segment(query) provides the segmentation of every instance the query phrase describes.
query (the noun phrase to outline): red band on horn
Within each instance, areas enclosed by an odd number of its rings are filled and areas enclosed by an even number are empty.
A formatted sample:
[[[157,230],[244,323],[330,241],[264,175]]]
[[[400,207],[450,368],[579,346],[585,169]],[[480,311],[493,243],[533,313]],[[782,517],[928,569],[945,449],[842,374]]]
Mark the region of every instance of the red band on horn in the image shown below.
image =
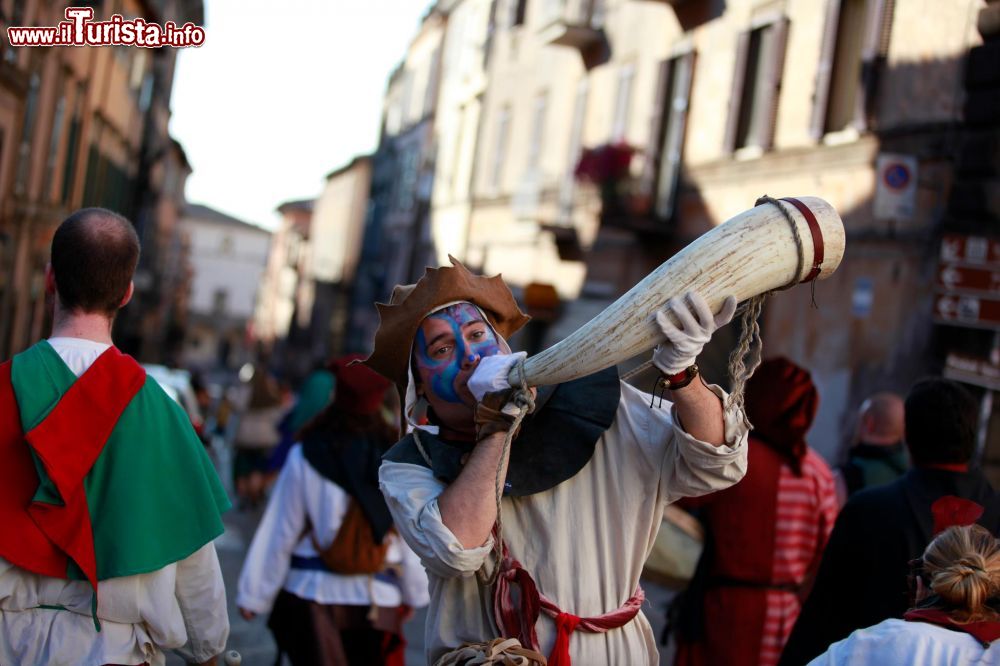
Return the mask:
[[[814,256],[812,268],[805,278],[801,280],[802,283],[809,282],[815,279],[820,273],[824,256],[824,243],[822,233],[818,222],[812,211],[802,202],[795,198],[789,197],[785,197],[780,200],[790,203],[802,214],[806,221],[810,231],[812,238],[814,250]]]

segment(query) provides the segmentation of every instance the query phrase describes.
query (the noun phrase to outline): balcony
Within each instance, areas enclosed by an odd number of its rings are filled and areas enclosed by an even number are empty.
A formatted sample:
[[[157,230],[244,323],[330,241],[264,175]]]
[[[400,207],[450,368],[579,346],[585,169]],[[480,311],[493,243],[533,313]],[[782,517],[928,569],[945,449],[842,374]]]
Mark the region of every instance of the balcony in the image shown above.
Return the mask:
[[[572,48],[580,52],[588,69],[604,61],[601,56],[608,52],[607,41],[603,31],[604,17],[604,0],[565,0],[561,2],[549,2],[547,15],[539,32],[539,39],[548,45]]]

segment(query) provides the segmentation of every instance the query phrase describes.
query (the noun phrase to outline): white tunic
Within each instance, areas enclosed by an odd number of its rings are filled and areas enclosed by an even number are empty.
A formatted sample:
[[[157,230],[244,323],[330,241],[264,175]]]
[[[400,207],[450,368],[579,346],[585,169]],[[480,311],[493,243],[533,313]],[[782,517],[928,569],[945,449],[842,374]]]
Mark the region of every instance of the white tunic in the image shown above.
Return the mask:
[[[681,497],[701,495],[730,486],[742,478],[746,468],[746,429],[738,412],[725,414],[725,445],[717,447],[693,438],[674,423],[670,402],[650,409],[650,396],[622,382],[622,396],[613,424],[599,439],[592,459],[572,478],[547,491],[524,497],[505,497],[502,504],[503,534],[512,554],[534,578],[541,592],[565,611],[586,618],[616,610],[635,591],[644,562],[652,546],[666,505]],[[425,631],[428,661],[432,663],[443,653],[466,642],[496,639],[488,590],[482,597],[475,574],[492,548],[492,538],[479,548],[465,549],[442,522],[437,499],[445,487],[425,466],[385,461],[380,469],[381,486],[398,528],[426,567],[431,583],[431,602]],[[575,633],[570,637],[570,655],[576,666],[658,664],[656,642],[647,619],[640,613],[631,623],[603,634]],[[536,627],[541,650],[549,655],[555,640],[554,622],[542,613]],[[712,391],[722,399],[724,392],[713,385]]]
[[[147,574],[108,579],[100,582],[98,615],[102,631],[96,632],[91,613],[92,591],[88,582],[45,577],[25,571],[0,558],[0,664],[45,664],[49,666],[98,666],[104,664],[164,663],[163,649],[173,649],[190,662],[202,662],[224,651],[229,629],[224,583],[214,545],[210,542],[187,558]],[[109,345],[73,338],[53,338],[48,341],[75,375],[82,374]],[[63,606],[63,611],[40,606]],[[122,535],[125,544],[129,535]]]
[[[386,557],[387,564],[400,564],[402,571],[400,586],[362,575],[339,575],[323,571],[290,569],[291,555],[313,558],[318,556],[309,535],[304,532],[307,513],[316,539],[322,547],[332,543],[347,511],[350,497],[342,488],[322,476],[305,460],[301,445],[296,444],[291,450],[272,492],[267,508],[254,536],[239,579],[236,605],[259,614],[269,611],[281,588],[301,598],[323,604],[370,605],[374,599],[375,604],[384,607],[394,607],[404,604],[414,607],[426,606],[429,599],[427,578],[417,557],[395,533],[387,535],[389,546]]]
[[[889,619],[869,628],[857,630],[845,639],[831,645],[826,652],[810,662],[810,666],[884,666],[890,664],[905,664],[909,666],[972,666],[1000,664],[1000,644],[994,643],[986,649],[978,640],[969,634],[922,622],[911,622],[898,619]]]

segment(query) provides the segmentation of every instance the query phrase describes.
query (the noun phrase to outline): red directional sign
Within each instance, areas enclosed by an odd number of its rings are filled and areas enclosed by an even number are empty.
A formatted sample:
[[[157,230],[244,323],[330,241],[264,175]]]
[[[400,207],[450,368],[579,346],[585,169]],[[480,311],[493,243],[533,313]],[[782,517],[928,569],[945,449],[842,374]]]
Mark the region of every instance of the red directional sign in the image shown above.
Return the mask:
[[[952,294],[936,296],[934,308],[934,318],[938,323],[989,329],[1000,329],[1000,299]]]
[[[1000,330],[1000,239],[992,237],[951,234],[942,239],[940,250],[940,260],[935,278],[935,290],[939,295],[935,297],[933,317],[936,322],[950,325]]]
[[[1000,296],[1000,265],[996,268],[977,268],[968,266],[948,264],[941,264],[938,270],[936,280],[936,286],[939,291],[954,292],[976,295],[995,295]]]
[[[991,265],[1000,270],[1000,239],[980,236],[946,235],[942,240],[940,254],[941,262],[981,265]]]

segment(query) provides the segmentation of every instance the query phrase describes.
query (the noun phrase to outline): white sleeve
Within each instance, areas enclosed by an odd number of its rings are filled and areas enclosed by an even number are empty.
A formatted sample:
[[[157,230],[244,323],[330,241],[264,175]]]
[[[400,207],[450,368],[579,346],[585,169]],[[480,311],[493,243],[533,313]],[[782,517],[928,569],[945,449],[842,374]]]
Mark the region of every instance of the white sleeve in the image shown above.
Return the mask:
[[[401,565],[402,571],[402,582],[401,586],[402,600],[405,605],[415,608],[419,608],[428,605],[430,599],[427,575],[417,555],[406,543],[403,539],[399,538],[398,543],[402,557]]]
[[[492,535],[481,547],[466,549],[442,521],[437,499],[446,487],[433,476],[432,471],[419,465],[384,461],[379,470],[380,486],[397,529],[405,541],[416,554],[427,571],[443,578],[467,577],[475,574],[485,560],[493,545]]]
[[[300,445],[292,448],[276,482],[266,509],[249,548],[240,576],[237,589],[237,606],[258,614],[268,612],[285,581],[290,565],[292,551],[304,535],[306,510],[303,494],[303,461]]]
[[[623,382],[621,403],[612,429],[617,431],[616,436],[629,439],[637,443],[647,466],[658,471],[659,496],[669,504],[682,497],[694,497],[731,487],[746,474],[748,430],[743,420],[741,410],[727,409],[724,414],[724,444],[717,446],[694,438],[679,425],[674,404],[666,401],[661,406],[656,400],[650,408],[651,396]],[[727,395],[718,385],[708,385],[709,389],[725,403]]]
[[[222,653],[225,649],[230,630],[225,589],[222,574],[214,544],[210,542],[188,557],[176,563],[176,580],[175,595],[183,618],[188,639],[187,643],[175,651],[189,662],[202,663]]]

